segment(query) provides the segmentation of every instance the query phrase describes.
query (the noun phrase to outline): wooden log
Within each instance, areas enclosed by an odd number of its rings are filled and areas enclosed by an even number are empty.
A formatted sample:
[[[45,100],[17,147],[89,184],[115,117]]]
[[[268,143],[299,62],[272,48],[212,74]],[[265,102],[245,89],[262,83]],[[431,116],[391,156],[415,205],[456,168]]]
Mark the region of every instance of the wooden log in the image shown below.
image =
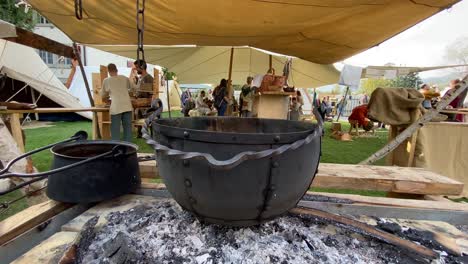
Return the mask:
[[[50,200],[49,200],[40,204],[34,205],[0,222],[0,245],[1,245],[31,229],[61,212],[72,206],[72,204],[62,203]]]
[[[69,58],[74,58],[75,56],[74,52],[72,47],[63,44],[32,32],[18,27],[16,27],[16,33],[17,37],[4,38],[6,40],[31,47],[37,49],[46,51],[62,56]]]
[[[444,96],[441,101],[437,104],[436,108],[430,110],[415,122],[409,126],[401,133],[397,136],[390,142],[365,160],[358,164],[372,164],[377,161],[384,157],[400,145],[404,141],[425,124],[429,122],[442,110],[446,107],[459,95],[468,88],[466,81],[468,81],[468,74],[463,79],[461,83],[456,86],[458,87],[454,93],[449,96]]]
[[[325,220],[337,223],[342,224],[341,227],[347,228],[353,231],[358,232],[364,235],[370,235],[370,236],[390,244],[396,246],[409,252],[414,253],[422,257],[429,259],[434,259],[438,257],[438,254],[431,250],[425,247],[404,239],[400,238],[396,236],[383,231],[381,231],[371,226],[355,220],[338,215],[333,214],[326,212],[314,209],[306,208],[295,208],[290,210],[291,213],[298,214],[303,214],[321,218]]]

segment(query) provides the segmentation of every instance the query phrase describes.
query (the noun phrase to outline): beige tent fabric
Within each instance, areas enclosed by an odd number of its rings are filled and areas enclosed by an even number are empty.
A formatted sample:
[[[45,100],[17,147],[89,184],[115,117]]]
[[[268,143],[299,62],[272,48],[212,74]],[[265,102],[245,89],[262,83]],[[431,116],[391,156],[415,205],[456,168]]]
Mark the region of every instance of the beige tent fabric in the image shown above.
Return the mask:
[[[145,58],[148,63],[159,65],[167,68],[176,74],[180,83],[201,83],[218,84],[221,79],[228,77],[231,47],[193,47],[145,46]],[[335,83],[339,80],[339,71],[332,65],[325,65],[317,64],[293,57],[292,68],[289,78],[289,84],[301,88],[317,87]],[[253,76],[259,74],[265,74],[269,67],[269,54],[259,50],[247,47],[234,47],[232,78],[234,84],[244,84],[247,76]],[[136,58],[136,46],[92,46],[92,47],[130,58]],[[279,55],[272,55],[272,67],[275,68],[277,75],[281,75],[283,70],[284,64],[288,57]]]
[[[37,91],[58,104],[64,107],[73,108],[83,108],[83,107],[78,98],[74,97],[41,59],[34,49],[23,45],[6,41],[0,39],[0,73],[6,73],[8,77],[24,82]],[[90,119],[92,113],[80,112],[78,114]]]
[[[2,20],[0,20],[0,38],[17,37],[16,32],[16,28],[14,25]]]
[[[422,141],[422,145],[424,146],[423,153],[425,164],[416,164],[416,165],[427,168],[432,171],[436,172],[465,184],[463,193],[464,197],[468,197],[468,163],[466,157],[468,157],[468,141],[466,137],[468,133],[468,123],[432,122],[422,127],[419,132],[419,136]],[[451,151],[447,151],[448,146]]]
[[[442,69],[461,67],[466,67],[468,64],[463,64],[459,65],[447,65],[443,66],[421,67],[411,67],[389,66],[369,66],[364,69],[362,73],[362,78],[379,78],[386,77],[389,71],[393,71],[395,73],[395,77],[408,75],[410,73],[429,71],[433,70]]]
[[[146,0],[145,19],[145,45],[187,45],[191,44],[201,46],[249,46],[297,57],[317,63],[326,64],[336,62],[363,51],[384,41],[425,19],[455,4],[459,0],[327,0],[202,0],[194,1],[172,0]],[[27,0],[33,7],[75,41],[86,44],[123,45],[137,43],[136,28],[136,1],[128,0],[119,0],[107,1],[89,0],[83,1],[83,20],[76,20],[73,0]]]

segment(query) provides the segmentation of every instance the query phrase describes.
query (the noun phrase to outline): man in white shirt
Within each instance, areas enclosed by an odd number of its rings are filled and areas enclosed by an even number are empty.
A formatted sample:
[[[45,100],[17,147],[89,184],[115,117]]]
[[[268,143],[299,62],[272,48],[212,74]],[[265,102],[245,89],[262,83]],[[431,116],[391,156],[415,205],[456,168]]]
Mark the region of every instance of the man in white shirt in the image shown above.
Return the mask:
[[[130,86],[130,82],[128,78],[118,74],[117,66],[112,63],[107,66],[110,77],[104,79],[101,94],[103,100],[107,100],[110,96],[111,104],[110,108],[111,120],[111,136],[112,140],[120,140],[120,128],[122,123],[123,129],[123,137],[124,141],[131,142],[132,140],[132,126],[131,122],[132,118],[132,110],[133,112],[131,101],[129,94]]]

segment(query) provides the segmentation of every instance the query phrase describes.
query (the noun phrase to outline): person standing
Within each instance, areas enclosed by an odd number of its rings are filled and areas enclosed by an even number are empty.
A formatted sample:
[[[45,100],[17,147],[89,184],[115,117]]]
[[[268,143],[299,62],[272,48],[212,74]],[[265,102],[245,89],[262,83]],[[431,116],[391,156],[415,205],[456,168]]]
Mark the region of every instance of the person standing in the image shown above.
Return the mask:
[[[131,101],[129,94],[131,87],[129,79],[126,77],[118,74],[117,66],[112,63],[107,66],[110,77],[104,79],[101,91],[101,95],[106,102],[110,98],[111,102],[110,108],[111,120],[111,136],[112,140],[120,140],[120,129],[122,123],[123,129],[123,137],[124,141],[131,142],[132,140],[132,110],[133,112]]]
[[[224,116],[226,111],[229,99],[228,100],[227,87],[227,81],[226,79],[222,79],[220,83],[215,89],[213,92],[214,100],[214,105],[218,112],[218,116]]]
[[[241,117],[251,117],[252,115],[253,98],[253,90],[251,86],[253,78],[253,77],[248,76],[250,77],[247,77],[246,84],[244,84],[241,90],[240,101],[242,105],[240,106],[241,108]]]
[[[141,59],[134,62],[129,78],[130,79],[132,94],[137,98],[151,98],[153,93],[153,83],[154,79],[147,71],[147,63]]]
[[[296,92],[296,94],[297,102],[299,107],[298,112],[299,110],[299,115],[303,115],[303,110],[302,106],[304,105],[304,101],[301,93],[298,89]]]

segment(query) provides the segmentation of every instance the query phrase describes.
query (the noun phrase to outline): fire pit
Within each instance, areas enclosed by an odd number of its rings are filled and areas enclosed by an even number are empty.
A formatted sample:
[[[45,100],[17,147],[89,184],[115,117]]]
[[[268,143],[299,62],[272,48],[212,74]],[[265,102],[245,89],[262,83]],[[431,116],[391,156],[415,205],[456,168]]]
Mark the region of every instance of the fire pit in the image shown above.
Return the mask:
[[[321,148],[321,124],[282,120],[247,118],[218,117],[214,118],[205,117],[203,118],[184,118],[155,120],[152,124],[153,138],[148,133],[148,119],[144,131],[144,136],[155,149],[160,174],[173,198],[185,209],[192,212],[200,219],[208,222],[234,226],[243,226],[254,225],[282,214],[294,207],[310,186],[318,167]]]

